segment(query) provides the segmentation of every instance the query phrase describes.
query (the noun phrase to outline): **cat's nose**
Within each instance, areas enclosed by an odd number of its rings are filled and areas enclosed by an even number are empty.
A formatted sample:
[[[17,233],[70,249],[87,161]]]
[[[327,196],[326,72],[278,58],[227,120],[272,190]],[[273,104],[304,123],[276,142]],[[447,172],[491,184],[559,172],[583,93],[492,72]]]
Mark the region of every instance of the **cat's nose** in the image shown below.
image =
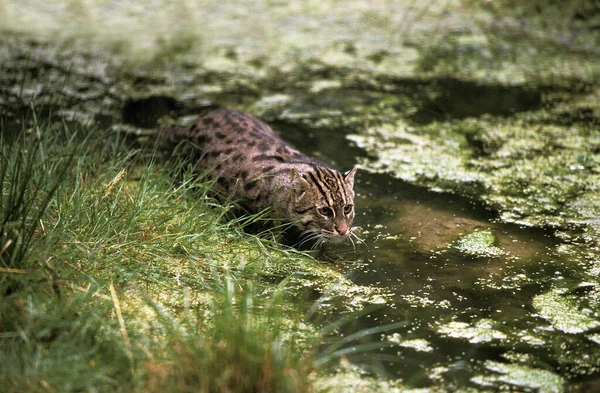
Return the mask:
[[[335,229],[340,235],[345,236],[349,229],[347,225],[343,224],[341,225],[337,225],[336,224]]]

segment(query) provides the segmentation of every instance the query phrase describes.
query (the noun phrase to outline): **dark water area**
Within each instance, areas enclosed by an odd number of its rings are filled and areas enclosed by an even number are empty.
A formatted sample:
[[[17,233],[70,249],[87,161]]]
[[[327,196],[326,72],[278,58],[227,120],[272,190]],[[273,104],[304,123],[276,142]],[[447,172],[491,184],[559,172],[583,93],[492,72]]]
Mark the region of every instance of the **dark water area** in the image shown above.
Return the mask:
[[[495,85],[487,85],[455,79],[446,78],[432,81],[428,87],[438,90],[437,97],[429,101],[409,118],[416,123],[428,123],[434,121],[448,119],[459,119],[487,114],[504,116],[508,116],[515,113],[539,108],[542,104],[542,91],[522,85],[511,86]]]

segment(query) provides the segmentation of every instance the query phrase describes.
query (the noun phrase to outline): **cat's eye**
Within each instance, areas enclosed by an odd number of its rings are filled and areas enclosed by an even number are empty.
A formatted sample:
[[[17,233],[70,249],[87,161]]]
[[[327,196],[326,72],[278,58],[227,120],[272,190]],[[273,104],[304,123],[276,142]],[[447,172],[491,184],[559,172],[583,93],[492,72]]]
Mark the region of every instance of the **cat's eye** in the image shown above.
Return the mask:
[[[322,207],[318,209],[318,212],[322,215],[326,217],[332,217],[333,215],[333,211],[331,208],[327,207]]]
[[[353,209],[353,205],[349,204],[347,205],[345,205],[343,209],[344,213],[347,214],[351,213],[352,209]]]

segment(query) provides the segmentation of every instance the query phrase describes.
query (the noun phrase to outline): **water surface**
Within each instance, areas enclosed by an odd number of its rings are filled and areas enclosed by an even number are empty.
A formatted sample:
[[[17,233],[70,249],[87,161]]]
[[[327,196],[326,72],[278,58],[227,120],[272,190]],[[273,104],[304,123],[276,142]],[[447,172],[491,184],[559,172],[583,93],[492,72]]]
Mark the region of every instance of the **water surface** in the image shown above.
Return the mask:
[[[533,304],[555,287],[557,279],[567,287],[577,287],[580,279],[569,261],[557,249],[560,244],[551,231],[502,223],[494,212],[475,201],[447,193],[434,192],[408,184],[389,175],[372,173],[363,170],[357,175],[356,192],[357,215],[355,221],[364,242],[354,250],[351,245],[327,248],[319,257],[328,262],[347,267],[349,276],[355,283],[383,288],[389,295],[386,303],[369,314],[360,316],[340,333],[341,337],[366,329],[400,321],[408,322],[403,328],[355,340],[354,346],[375,340],[393,340],[397,345],[385,349],[346,354],[348,358],[392,378],[401,377],[410,387],[443,386],[451,389],[461,386],[479,389],[521,389],[545,392],[563,391],[566,380],[587,380],[570,371],[580,367],[596,370],[596,360],[577,366],[577,354],[596,352],[595,344],[583,336],[566,335],[540,316],[540,307]],[[313,130],[282,123],[273,125],[285,139],[310,155],[341,170],[348,170],[356,159],[366,154],[346,139],[344,130]],[[472,233],[492,234],[497,255],[482,255],[469,253],[456,247],[460,240]],[[556,345],[569,349],[570,354],[563,357]]]

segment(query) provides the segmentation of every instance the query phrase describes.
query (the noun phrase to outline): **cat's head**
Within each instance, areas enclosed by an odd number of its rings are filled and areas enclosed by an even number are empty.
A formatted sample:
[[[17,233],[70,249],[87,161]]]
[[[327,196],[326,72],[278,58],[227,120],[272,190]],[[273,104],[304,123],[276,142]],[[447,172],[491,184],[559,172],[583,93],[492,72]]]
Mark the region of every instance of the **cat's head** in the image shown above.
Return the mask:
[[[292,205],[291,213],[297,228],[301,230],[303,234],[301,241],[316,240],[317,245],[325,241],[340,242],[352,236],[352,225],[355,214],[354,201],[354,179],[356,167],[344,174],[326,167],[315,167],[307,172],[300,172],[295,169],[291,169]]]

